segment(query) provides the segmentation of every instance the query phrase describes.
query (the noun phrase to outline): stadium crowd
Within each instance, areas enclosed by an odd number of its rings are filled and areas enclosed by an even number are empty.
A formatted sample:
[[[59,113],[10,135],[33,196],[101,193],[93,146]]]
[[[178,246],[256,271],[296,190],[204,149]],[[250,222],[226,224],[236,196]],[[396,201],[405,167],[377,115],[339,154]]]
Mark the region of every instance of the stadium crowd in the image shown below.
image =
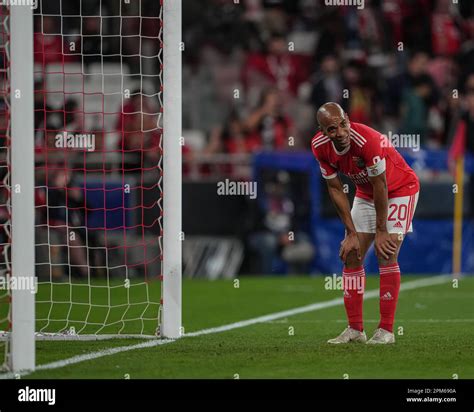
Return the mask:
[[[467,151],[474,153],[474,3],[468,0],[364,0],[364,7],[330,5],[336,2],[309,0],[244,0],[237,3],[224,0],[204,0],[199,2],[187,2],[184,11],[184,40],[186,45],[183,70],[183,124],[187,138],[184,175],[189,180],[200,180],[207,177],[220,178],[225,174],[234,179],[252,179],[252,154],[258,151],[310,151],[309,142],[317,131],[315,112],[319,106],[328,101],[338,102],[345,110],[352,121],[364,123],[390,136],[407,136],[408,149],[439,149],[448,151],[451,169],[455,159]],[[281,172],[264,185],[264,200],[260,205],[260,219],[249,226],[242,239],[247,248],[248,266],[244,269],[251,273],[308,273],[311,260],[319,252],[308,238],[309,232],[304,229],[296,236],[297,242],[288,242],[288,228],[294,228],[295,219],[309,220],[308,211],[300,211],[287,205],[306,205],[308,201],[293,194],[294,178],[284,184],[278,181]],[[432,181],[449,178],[446,173],[418,171]],[[247,156],[247,169],[235,165]],[[279,196],[265,190],[276,185]],[[213,158],[228,167],[214,167]],[[403,152],[403,138],[397,142]],[[293,222],[288,227],[278,222]],[[277,267],[283,261],[288,267]]]
[[[247,0],[239,3],[223,0],[204,0],[200,2],[187,2],[184,11],[184,83],[188,85],[184,90],[184,128],[201,132],[200,142],[191,141],[189,159],[197,159],[201,153],[251,153],[257,150],[309,150],[308,142],[315,132],[315,109],[327,101],[335,101],[343,106],[352,121],[365,123],[385,133],[418,135],[422,148],[449,148],[457,140],[450,153],[456,157],[464,146],[471,151],[474,139],[466,139],[466,144],[459,140],[460,135],[471,132],[474,92],[474,4],[468,0],[459,0],[456,4],[450,0],[366,0],[362,9],[352,6],[330,6],[331,2],[308,0]]]
[[[226,0],[183,1],[183,35],[185,46],[183,57],[183,121],[186,136],[184,173],[186,177],[199,179],[216,171],[236,177],[244,177],[241,168],[224,165],[214,169],[209,163],[225,163],[233,155],[245,156],[259,150],[309,150],[308,142],[315,132],[314,110],[326,101],[340,102],[352,121],[366,123],[385,133],[418,135],[423,148],[451,148],[452,159],[465,149],[473,151],[472,139],[463,139],[472,133],[471,116],[474,97],[474,5],[468,0],[460,0],[455,3],[450,0],[365,0],[362,8],[355,6],[333,6],[331,1],[301,0],[243,0],[237,3]],[[120,62],[129,68],[130,76],[141,71],[157,72],[155,56],[159,48],[152,38],[157,35],[159,20],[153,1],[143,0],[141,14],[152,18],[138,19],[139,11],[130,4],[121,6],[121,17],[110,17],[117,13],[115,2],[104,0],[100,6],[94,1],[82,1],[82,10],[76,10],[73,2],[60,1],[44,3],[42,20],[35,20],[35,63],[43,67],[55,63],[84,62],[86,68],[91,64]],[[46,109],[47,117],[63,113],[64,120],[78,109],[69,101],[63,108],[52,110],[39,106],[38,115]],[[123,106],[122,117],[131,108]],[[142,54],[141,60],[135,52],[139,49]],[[121,114],[117,113],[118,131]],[[58,18],[59,6],[63,16]]]
[[[418,136],[422,148],[448,149],[451,163],[466,151],[474,153],[474,4],[469,0],[364,0],[364,7],[330,5],[336,2],[318,0],[183,0],[183,126],[185,135],[183,174],[188,181],[221,178],[250,179],[252,154],[258,151],[309,151],[310,138],[316,133],[315,111],[323,102],[334,101],[344,108],[352,121],[365,123],[386,134]],[[82,10],[77,10],[77,2],[60,0],[43,3],[43,17],[35,19],[35,65],[44,72],[49,65],[80,62],[86,72],[95,65],[121,64],[131,80],[141,81],[141,75],[150,74],[157,81],[159,44],[156,40],[160,25],[155,0],[129,4],[107,0],[101,2],[82,0]],[[115,93],[120,97],[112,114],[111,130],[104,128],[105,117],[94,120],[98,141],[95,147],[120,152],[137,152],[138,157],[123,162],[123,168],[133,173],[158,162],[160,136],[156,128],[158,109],[143,96],[144,89],[133,88],[129,102],[121,102],[121,89]],[[272,264],[274,253],[305,256],[292,261],[297,266],[303,259],[308,263],[314,254],[306,238],[298,251],[290,250],[280,236],[288,227],[280,222],[294,221],[297,199],[288,199],[285,187],[291,186],[274,177],[270,185],[268,208],[258,212],[265,216],[266,228],[255,224],[246,241],[248,247],[266,255],[259,258],[263,266]],[[35,77],[35,135],[37,149],[51,146],[57,133],[63,129],[86,131],[84,109],[63,92],[56,95],[45,89],[44,78]],[[59,181],[82,180],[76,169],[71,176],[54,176]],[[82,263],[86,258],[78,253],[76,260]],[[159,90],[159,84],[152,84],[152,89]],[[57,216],[58,221],[65,221],[65,216]],[[258,246],[269,244],[267,251]]]

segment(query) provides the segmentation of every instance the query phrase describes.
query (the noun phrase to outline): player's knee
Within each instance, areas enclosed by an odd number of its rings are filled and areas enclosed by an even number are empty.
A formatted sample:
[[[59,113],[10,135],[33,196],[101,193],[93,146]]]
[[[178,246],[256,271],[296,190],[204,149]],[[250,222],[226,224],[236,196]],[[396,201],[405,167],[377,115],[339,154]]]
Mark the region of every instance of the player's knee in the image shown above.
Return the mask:
[[[399,253],[403,240],[403,235],[396,234],[392,234],[390,235],[392,242],[396,244],[396,251],[394,254],[390,255],[388,259],[387,259],[380,255],[377,255],[377,258],[379,266],[383,266],[398,263],[398,257]]]
[[[357,256],[357,252],[354,251],[349,253],[346,259],[345,266],[346,268],[350,269],[354,269],[360,267],[363,263],[363,257],[359,260]]]
[[[391,255],[390,254],[388,259],[383,258],[385,257],[379,256],[377,258],[379,267],[388,265],[398,263],[398,253],[394,253],[396,254]]]

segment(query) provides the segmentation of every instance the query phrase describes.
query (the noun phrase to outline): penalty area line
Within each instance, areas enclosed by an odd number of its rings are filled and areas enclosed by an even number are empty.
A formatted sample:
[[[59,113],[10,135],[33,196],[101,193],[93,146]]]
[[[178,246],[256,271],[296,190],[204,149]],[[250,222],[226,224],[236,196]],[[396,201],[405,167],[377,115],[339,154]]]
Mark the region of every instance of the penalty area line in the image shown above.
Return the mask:
[[[217,327],[204,329],[198,331],[187,333],[181,338],[194,337],[218,333],[284,318],[300,314],[324,309],[341,305],[344,303],[343,298],[336,298],[331,300],[303,306],[262,316]],[[161,339],[159,340],[147,341],[139,344],[110,348],[53,362],[37,366],[35,371],[48,370],[56,369],[124,352],[154,347],[171,343],[178,339]],[[402,283],[400,289],[402,291],[437,285],[449,282],[452,278],[449,274],[439,276],[415,280]],[[34,372],[26,371],[19,374],[10,373],[0,374],[0,379],[12,379],[29,375]],[[372,299],[379,296],[379,289],[374,289],[364,293],[364,299]]]

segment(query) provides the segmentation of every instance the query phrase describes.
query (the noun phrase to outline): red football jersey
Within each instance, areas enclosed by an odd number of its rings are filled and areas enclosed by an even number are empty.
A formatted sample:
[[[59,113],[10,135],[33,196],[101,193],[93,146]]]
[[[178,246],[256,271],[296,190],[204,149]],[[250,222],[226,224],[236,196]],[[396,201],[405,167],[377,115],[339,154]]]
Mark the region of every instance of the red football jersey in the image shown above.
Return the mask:
[[[373,188],[368,177],[379,175],[385,171],[388,188],[388,197],[392,198],[412,195],[419,191],[419,182],[415,173],[408,165],[403,158],[384,135],[365,125],[351,122],[350,127],[350,145],[342,152],[338,152],[329,138],[320,132],[313,137],[311,144],[313,153],[319,163],[322,174],[325,179],[335,178],[340,171],[351,179],[357,187],[356,196],[368,200],[373,200]]]

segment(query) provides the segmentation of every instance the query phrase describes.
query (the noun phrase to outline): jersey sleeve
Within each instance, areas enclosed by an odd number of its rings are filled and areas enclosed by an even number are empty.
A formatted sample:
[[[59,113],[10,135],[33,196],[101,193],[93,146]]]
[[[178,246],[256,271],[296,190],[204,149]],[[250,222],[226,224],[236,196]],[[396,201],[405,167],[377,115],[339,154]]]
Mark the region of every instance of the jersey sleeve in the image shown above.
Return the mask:
[[[366,141],[361,150],[363,159],[365,163],[367,172],[369,177],[373,177],[378,176],[385,172],[386,168],[385,151],[384,153],[382,141],[384,137],[380,134],[372,130],[366,135]]]
[[[331,166],[329,162],[323,159],[323,156],[319,153],[317,151],[313,146],[312,150],[315,157],[319,164],[320,169],[322,174],[323,179],[332,179],[336,177],[337,177],[338,173],[336,168],[332,166]]]

